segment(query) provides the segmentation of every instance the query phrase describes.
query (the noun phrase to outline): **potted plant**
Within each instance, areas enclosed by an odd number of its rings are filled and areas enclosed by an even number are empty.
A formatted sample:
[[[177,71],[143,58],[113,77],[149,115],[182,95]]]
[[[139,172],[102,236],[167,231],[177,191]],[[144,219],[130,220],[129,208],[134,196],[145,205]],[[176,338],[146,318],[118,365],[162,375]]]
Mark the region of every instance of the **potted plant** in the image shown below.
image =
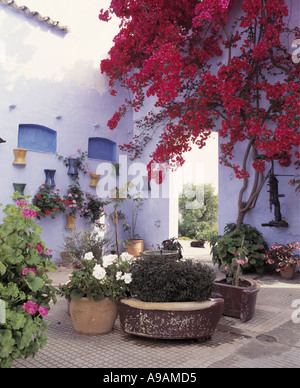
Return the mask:
[[[288,244],[282,244],[276,243],[266,252],[265,256],[269,264],[274,266],[276,272],[280,272],[282,278],[286,280],[294,279],[294,274],[296,265],[300,263],[300,255],[295,252],[299,250],[299,242],[292,242]]]
[[[124,253],[119,257],[116,255],[111,255],[95,258],[92,252],[87,252],[81,261],[80,268],[73,271],[69,282],[65,285],[60,285],[60,291],[63,296],[70,300],[70,313],[75,330],[79,333],[87,335],[95,335],[106,334],[112,330],[118,313],[117,301],[127,295],[131,281],[130,267],[130,263],[133,258],[130,254]]]
[[[76,184],[69,185],[68,191],[66,195],[64,196],[65,202],[65,208],[67,212],[68,210],[66,230],[67,229],[75,229],[75,220],[77,216],[78,212],[81,216],[82,213],[85,200],[84,192],[83,191],[78,183],[74,183]]]
[[[210,267],[202,263],[189,260],[162,259],[156,256],[148,256],[142,255],[131,264],[132,281],[130,285],[130,298],[119,300],[119,309],[121,329],[129,334],[159,339],[178,339],[197,338],[201,340],[211,339],[223,311],[223,299],[210,299],[211,292],[215,278],[215,271]]]
[[[72,153],[67,157],[62,156],[57,153],[56,156],[57,156],[59,160],[63,160],[64,165],[68,168],[68,172],[67,173],[71,178],[74,181],[78,180],[79,172],[80,169],[85,175],[89,172],[88,167],[88,165],[84,163],[85,159],[88,155],[87,151],[82,151],[79,147],[77,150],[77,157],[76,154]]]
[[[56,268],[51,260],[51,252],[45,246],[40,237],[42,228],[34,222],[38,209],[28,203],[28,195],[22,199],[18,199],[15,205],[7,205],[2,212],[6,214],[0,227],[0,300],[4,309],[4,316],[0,323],[0,368],[8,368],[12,366],[14,360],[20,358],[35,357],[39,350],[44,347],[47,341],[46,332],[49,324],[43,320],[50,308],[51,302],[56,302],[56,289],[51,285],[52,281],[48,278],[47,270],[55,272]]]
[[[140,212],[142,211],[143,199],[139,193],[134,192],[135,186],[131,183],[129,183],[127,189],[127,199],[130,203],[131,211],[130,223],[126,222],[123,222],[123,231],[129,234],[129,238],[124,241],[124,246],[127,252],[131,254],[136,257],[142,253],[144,249],[144,240],[140,238],[139,234],[136,233],[137,219]]]
[[[241,277],[242,271],[242,267],[246,265],[249,261],[247,256],[248,252],[245,247],[245,236],[243,236],[241,245],[236,251],[232,251],[232,257],[231,262],[227,260],[222,262],[223,271],[225,274],[225,279],[214,282],[213,295],[224,299],[224,309],[223,314],[228,316],[240,318],[242,322],[246,322],[252,318],[255,312],[257,294],[260,288],[257,282],[251,279],[248,279]]]
[[[74,267],[79,268],[81,261],[84,257],[86,252],[92,252],[94,257],[102,257],[108,253],[108,246],[110,242],[110,238],[104,236],[103,230],[97,226],[90,226],[89,228],[82,230],[78,232],[73,230],[72,232],[72,236],[63,236],[64,238],[63,252],[61,252],[62,260],[65,255],[72,259],[68,262],[74,264]]]
[[[54,191],[51,190],[50,186],[46,185],[47,184],[42,184],[38,189],[38,190],[31,203],[39,209],[37,216],[38,219],[44,218],[49,216],[53,219],[61,212],[65,212],[65,200],[60,198],[59,188]]]
[[[83,210],[82,215],[83,218],[90,221],[88,222],[91,224],[96,224],[100,227],[102,227],[101,223],[100,219],[101,221],[102,216],[107,214],[108,213],[104,210],[104,206],[108,204],[107,200],[106,202],[101,200],[96,194],[91,194],[90,192],[86,192],[85,196],[86,196]]]

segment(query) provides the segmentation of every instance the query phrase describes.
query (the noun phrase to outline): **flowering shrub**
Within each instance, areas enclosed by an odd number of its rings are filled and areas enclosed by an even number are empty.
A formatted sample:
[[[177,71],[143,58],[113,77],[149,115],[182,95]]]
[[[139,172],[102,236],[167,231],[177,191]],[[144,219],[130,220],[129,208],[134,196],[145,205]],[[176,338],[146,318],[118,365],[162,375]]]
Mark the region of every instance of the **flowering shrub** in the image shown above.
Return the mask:
[[[90,224],[95,224],[100,228],[105,226],[101,224],[100,219],[101,219],[103,215],[107,214],[108,213],[104,210],[104,206],[109,202],[106,202],[102,201],[95,193],[94,195],[89,192],[86,192],[85,197],[85,201],[83,209],[81,214],[83,218],[89,220]]]
[[[100,301],[107,297],[114,301],[126,297],[128,293],[131,281],[130,264],[134,258],[133,256],[126,253],[121,254],[119,257],[116,255],[107,255],[107,256],[95,258],[92,252],[87,252],[81,261],[80,269],[72,272],[70,282],[66,285],[60,285],[60,290],[62,295],[69,299],[72,298],[79,299],[86,297],[95,301]]]
[[[281,244],[277,243],[273,246],[266,252],[265,257],[268,263],[275,266],[275,270],[278,272],[284,271],[286,269],[290,266],[297,265],[300,261],[300,255],[296,251],[300,251],[299,242],[292,242],[288,244]]]
[[[209,242],[211,246],[212,258],[214,264],[218,264],[219,266],[225,266],[230,267],[236,258],[238,253],[246,256],[248,260],[244,262],[241,266],[243,272],[252,272],[263,273],[267,265],[267,261],[265,257],[265,253],[268,247],[259,231],[255,228],[247,224],[243,224],[240,229],[236,229],[236,224],[228,224],[225,228],[224,235],[213,236]],[[242,248],[242,252],[240,252],[241,246]]]
[[[84,206],[85,198],[84,193],[79,184],[73,184],[69,186],[67,194],[64,195],[65,203],[65,208],[69,215],[76,217],[76,216],[78,212],[81,216],[84,210]]]
[[[48,313],[51,301],[56,302],[56,291],[47,275],[46,270],[55,271],[55,266],[49,258],[51,252],[46,250],[40,239],[41,227],[34,222],[38,209],[27,203],[26,198],[17,201],[16,205],[7,205],[3,211],[6,215],[0,227],[0,298],[5,304],[5,321],[0,323],[0,368],[11,367],[14,359],[32,357],[46,344],[47,339],[45,334],[48,325],[43,319]]]
[[[121,20],[121,28],[109,53],[110,57],[101,61],[101,69],[109,78],[112,95],[116,95],[115,85],[119,82],[131,91],[132,99],[126,99],[108,122],[109,129],[115,129],[123,116],[131,109],[139,112],[147,97],[154,97],[155,107],[136,123],[139,128],[139,135],[135,135],[132,141],[122,146],[121,150],[128,151],[132,159],[139,158],[157,130],[161,130],[159,141],[148,165],[166,163],[176,168],[184,163],[184,153],[191,149],[191,143],[203,148],[212,131],[217,130],[222,141],[220,149],[220,163],[232,169],[236,177],[243,180],[238,202],[237,226],[242,225],[245,214],[254,207],[270,169],[270,162],[277,160],[281,166],[288,166],[294,161],[299,168],[299,137],[298,102],[296,97],[300,92],[298,80],[298,64],[294,63],[285,42],[299,38],[299,28],[290,29],[287,25],[289,13],[288,0],[242,0],[238,6],[234,0],[127,0],[112,0],[108,11],[101,10],[99,19],[107,22],[113,14]],[[241,163],[234,160],[237,155]]]
[[[37,215],[38,219],[49,216],[53,219],[61,212],[65,212],[65,199],[61,199],[59,189],[52,191],[48,185],[44,184],[39,187],[37,192],[32,201],[33,205],[39,208],[39,211]]]
[[[244,238],[243,238],[241,247],[235,252],[233,252],[233,257],[232,262],[227,264],[223,267],[223,271],[224,271],[226,275],[226,279],[227,283],[230,283],[236,286],[239,286],[240,282],[240,277],[242,273],[242,266],[245,266],[248,262],[244,248]]]

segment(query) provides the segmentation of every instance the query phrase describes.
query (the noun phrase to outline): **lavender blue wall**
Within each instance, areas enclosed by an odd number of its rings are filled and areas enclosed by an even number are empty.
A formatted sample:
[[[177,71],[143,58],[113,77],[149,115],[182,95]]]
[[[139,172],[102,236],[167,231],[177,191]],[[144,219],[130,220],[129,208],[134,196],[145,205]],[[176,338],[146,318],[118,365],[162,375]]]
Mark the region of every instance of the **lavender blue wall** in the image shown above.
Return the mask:
[[[0,37],[1,41],[0,86],[1,93],[0,106],[1,127],[0,137],[7,141],[0,145],[0,201],[3,205],[14,202],[9,198],[13,193],[13,183],[27,183],[24,194],[33,196],[40,185],[45,182],[44,169],[56,169],[55,179],[56,187],[63,196],[71,182],[67,174],[67,169],[53,152],[27,151],[25,167],[13,165],[14,156],[13,149],[18,147],[18,132],[20,124],[32,124],[47,127],[57,132],[57,151],[59,155],[67,156],[80,148],[87,152],[89,138],[97,137],[106,138],[118,144],[122,144],[131,140],[134,130],[133,115],[129,113],[120,123],[117,130],[111,132],[106,125],[116,109],[126,96],[122,88],[116,98],[109,95],[107,78],[100,74],[99,65],[105,54],[94,61],[90,58],[85,59],[80,57],[80,52],[85,48],[80,36],[71,33],[64,36],[25,16],[1,5],[0,10]],[[138,232],[145,240],[146,246],[150,247],[168,237],[168,211],[164,211],[168,203],[168,199],[162,201],[163,205],[159,204],[162,200],[157,199],[145,202],[142,215],[138,221]],[[49,248],[54,249],[54,261],[59,262],[61,249],[63,242],[63,234],[70,234],[65,229],[65,215],[61,214],[55,219],[42,219],[40,223],[43,229],[42,238]],[[89,176],[81,174],[80,182],[84,190],[96,193],[96,189],[89,187]],[[95,172],[102,161],[88,158],[89,169]],[[87,226],[79,218],[76,222],[78,230]],[[161,221],[161,227],[152,227],[158,217]],[[125,204],[122,209],[129,216],[129,207]],[[98,36],[99,45],[104,36]],[[121,153],[117,149],[117,162]],[[86,16],[94,18],[97,13]],[[91,44],[88,37],[86,45]],[[110,213],[111,207],[105,209]],[[74,54],[73,61],[69,58]],[[128,237],[122,234],[122,238]],[[71,53],[68,57],[66,53]]]

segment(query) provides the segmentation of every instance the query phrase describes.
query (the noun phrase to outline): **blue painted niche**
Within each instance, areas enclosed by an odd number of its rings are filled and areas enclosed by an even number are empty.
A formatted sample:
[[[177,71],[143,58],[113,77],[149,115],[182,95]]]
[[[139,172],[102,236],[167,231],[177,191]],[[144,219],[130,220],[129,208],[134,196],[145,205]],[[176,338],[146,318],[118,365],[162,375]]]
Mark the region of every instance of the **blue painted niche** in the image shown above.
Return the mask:
[[[46,152],[55,153],[57,146],[57,132],[49,128],[40,125],[30,124],[19,124],[18,141],[18,148],[21,148],[29,150]]]
[[[117,144],[114,142],[108,139],[99,137],[95,137],[93,138],[89,138],[88,145],[88,157],[91,158],[105,160],[109,161],[116,162],[117,154]]]

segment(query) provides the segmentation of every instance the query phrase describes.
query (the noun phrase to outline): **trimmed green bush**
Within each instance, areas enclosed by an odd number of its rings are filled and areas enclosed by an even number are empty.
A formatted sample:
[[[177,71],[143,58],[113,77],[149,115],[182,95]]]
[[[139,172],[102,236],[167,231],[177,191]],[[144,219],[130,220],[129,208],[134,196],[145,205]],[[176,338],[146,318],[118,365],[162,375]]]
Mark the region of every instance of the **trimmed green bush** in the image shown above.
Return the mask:
[[[192,260],[183,260],[165,259],[155,256],[142,257],[133,262],[131,267],[132,279],[131,287],[130,291],[132,296],[145,302],[179,302],[200,301],[207,300],[210,296],[215,278],[215,273],[213,269],[207,265],[200,262],[196,262]]]

